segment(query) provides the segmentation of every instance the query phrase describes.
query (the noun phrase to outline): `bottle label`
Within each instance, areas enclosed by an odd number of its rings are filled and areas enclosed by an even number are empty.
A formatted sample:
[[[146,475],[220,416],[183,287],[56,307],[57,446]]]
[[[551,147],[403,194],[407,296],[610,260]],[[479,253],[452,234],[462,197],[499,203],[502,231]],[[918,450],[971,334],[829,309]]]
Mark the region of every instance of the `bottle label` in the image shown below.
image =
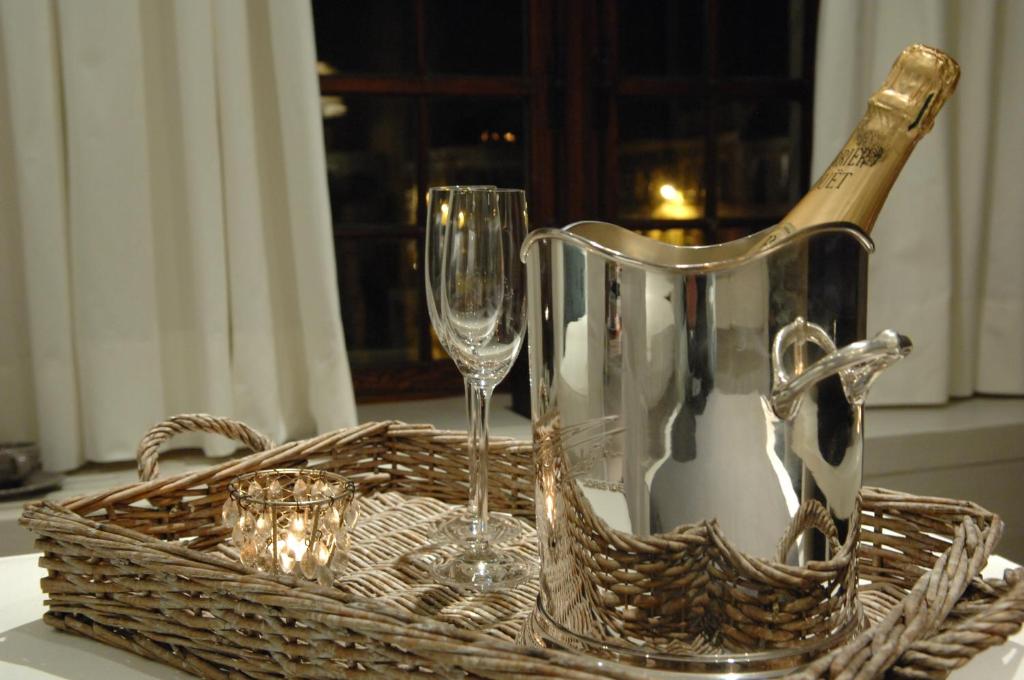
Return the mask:
[[[884,147],[878,144],[872,145],[862,145],[858,144],[846,147],[840,152],[832,163],[831,167],[837,167],[841,166],[852,167],[870,167],[876,165],[883,157],[885,153]]]
[[[843,148],[832,162],[828,168],[813,186],[814,189],[841,189],[844,183],[855,174],[858,169],[873,167],[882,161],[886,154],[886,149],[882,144],[866,139],[859,139]],[[872,137],[876,135],[855,135],[862,137]]]

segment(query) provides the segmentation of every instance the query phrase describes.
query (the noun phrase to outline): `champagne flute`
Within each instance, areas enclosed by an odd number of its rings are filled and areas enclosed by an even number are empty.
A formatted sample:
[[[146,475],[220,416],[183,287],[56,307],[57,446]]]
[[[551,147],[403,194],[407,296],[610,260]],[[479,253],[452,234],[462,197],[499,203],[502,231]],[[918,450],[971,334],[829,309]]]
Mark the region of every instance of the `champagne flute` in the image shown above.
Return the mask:
[[[519,251],[527,230],[527,210],[523,190],[499,189],[473,190],[455,189],[452,194],[441,262],[441,313],[445,321],[450,354],[475,395],[477,437],[470,443],[475,449],[477,480],[471,483],[476,495],[478,539],[464,544],[461,552],[434,566],[434,577],[442,583],[487,591],[517,585],[527,579],[531,570],[528,562],[513,554],[495,549],[487,539],[489,522],[487,486],[489,405],[494,388],[507,374],[520,350],[525,330],[525,265],[519,260]]]
[[[441,522],[436,531],[435,540],[453,543],[463,543],[474,542],[485,536],[488,541],[499,543],[513,539],[520,534],[520,526],[508,515],[491,514],[485,526],[478,522],[477,502],[478,492],[474,485],[481,479],[478,473],[478,447],[472,443],[479,435],[475,392],[472,388],[469,379],[464,376],[464,385],[467,413],[469,448],[469,496],[467,505],[452,517]],[[424,247],[424,270],[429,318],[440,343],[445,352],[452,356],[446,329],[446,318],[442,312],[441,295],[441,276],[444,239],[448,226],[453,193],[457,190],[472,191],[494,191],[494,185],[474,186],[447,186],[430,188],[427,195],[426,228]]]

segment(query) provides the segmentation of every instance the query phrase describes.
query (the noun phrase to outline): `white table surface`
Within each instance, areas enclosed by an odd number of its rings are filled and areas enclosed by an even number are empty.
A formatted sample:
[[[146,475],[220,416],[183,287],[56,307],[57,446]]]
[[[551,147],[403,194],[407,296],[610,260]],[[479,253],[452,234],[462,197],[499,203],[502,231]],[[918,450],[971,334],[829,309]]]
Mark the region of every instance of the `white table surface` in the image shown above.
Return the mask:
[[[41,618],[45,610],[38,580],[46,574],[37,564],[38,554],[27,554],[0,558],[0,676],[3,680],[78,679],[160,678],[165,679],[181,679],[193,677],[169,667],[77,635],[62,633],[44,624]],[[988,680],[1024,680],[1024,632],[1019,632],[1000,647],[988,649],[949,677],[960,680],[974,678]],[[995,555],[983,573],[987,576],[1001,577],[1004,569],[1017,566]]]

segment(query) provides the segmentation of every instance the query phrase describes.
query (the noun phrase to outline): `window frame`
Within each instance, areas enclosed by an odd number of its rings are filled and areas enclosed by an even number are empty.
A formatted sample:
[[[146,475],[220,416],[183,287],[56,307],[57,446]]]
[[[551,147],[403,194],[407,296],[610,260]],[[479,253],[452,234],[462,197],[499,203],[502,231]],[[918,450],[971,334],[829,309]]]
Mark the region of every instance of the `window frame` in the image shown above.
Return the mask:
[[[798,104],[800,112],[799,147],[800,170],[797,185],[802,192],[809,187],[812,133],[815,53],[819,0],[805,0],[801,36],[801,68],[799,77],[761,76],[725,76],[721,75],[720,5],[729,0],[705,0],[704,61],[700,75],[663,77],[625,74],[621,71],[617,0],[603,0],[596,4],[585,0],[567,0],[567,12],[586,33],[583,41],[591,45],[593,56],[589,63],[569,54],[566,97],[566,119],[586,121],[586,137],[598,143],[592,145],[581,139],[570,147],[568,165],[593,169],[588,176],[578,169],[567,173],[568,221],[598,217],[632,229],[699,228],[709,242],[728,240],[767,226],[784,215],[767,214],[753,218],[721,218],[718,214],[718,137],[719,109],[727,99],[790,101]],[[688,220],[626,219],[619,217],[618,190],[618,155],[619,127],[617,98],[622,96],[688,97],[701,100],[704,108],[704,186],[706,191],[703,217]],[[587,185],[601,187],[589,197],[581,189]]]
[[[618,0],[522,0],[524,68],[522,74],[494,76],[433,74],[428,71],[426,14],[429,0],[410,0],[415,15],[416,71],[398,76],[360,73],[320,75],[320,95],[366,95],[415,98],[417,207],[415,224],[352,224],[341,228],[332,224],[334,238],[396,237],[416,239],[417,257],[422,261],[430,134],[430,102],[433,97],[511,98],[525,103],[526,138],[525,164],[532,228],[560,226],[579,219],[606,219],[632,229],[700,228],[707,242],[727,240],[753,231],[783,217],[775,214],[756,218],[721,218],[718,213],[718,107],[726,100],[784,99],[798,103],[800,112],[799,147],[799,189],[809,186],[815,43],[819,1],[806,0],[803,26],[801,75],[797,78],[768,76],[724,77],[720,74],[720,4],[729,0],[706,0],[704,63],[700,76],[658,77],[624,74],[619,66]],[[618,216],[618,96],[692,97],[704,101],[704,168],[705,204],[703,217],[689,220],[623,220]],[[462,378],[450,360],[430,360],[430,328],[424,304],[415,319],[420,332],[420,356],[417,362],[351,367],[358,402],[454,395],[462,392]],[[522,356],[510,380],[519,410],[529,412],[525,362]]]
[[[416,224],[387,224],[353,225],[342,228],[332,224],[333,239],[376,237],[416,238],[418,260],[422,262],[430,132],[430,101],[432,97],[513,98],[526,104],[527,133],[526,166],[531,214],[553,215],[552,198],[554,190],[548,103],[550,92],[546,86],[550,55],[550,4],[541,0],[522,0],[524,16],[523,38],[524,72],[519,75],[499,76],[429,74],[426,46],[427,0],[411,0],[415,15],[416,65],[413,74],[381,75],[360,73],[320,75],[319,80],[321,96],[372,95],[414,98],[416,115],[416,171],[417,195]],[[450,360],[437,361],[430,358],[431,339],[425,305],[421,305],[416,323],[420,331],[420,356],[417,362],[351,367],[357,401],[368,402],[392,399],[407,399],[456,394],[462,390],[462,378]]]

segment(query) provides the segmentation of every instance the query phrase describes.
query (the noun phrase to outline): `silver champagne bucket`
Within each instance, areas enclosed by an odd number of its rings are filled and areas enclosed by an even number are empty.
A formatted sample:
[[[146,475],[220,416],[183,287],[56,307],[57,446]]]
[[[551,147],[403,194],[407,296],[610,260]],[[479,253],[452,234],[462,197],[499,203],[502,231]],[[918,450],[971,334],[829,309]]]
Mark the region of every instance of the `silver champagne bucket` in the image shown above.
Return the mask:
[[[798,229],[785,223],[731,243],[699,247],[672,246],[604,222],[580,222],[561,229],[532,231],[521,251],[528,267],[528,320],[538,531],[542,564],[537,607],[523,634],[528,642],[582,650],[614,661],[642,665],[654,672],[779,673],[790,670],[843,640],[860,625],[853,549],[858,526],[863,444],[863,400],[874,376],[910,350],[909,340],[889,330],[865,341],[866,254],[874,248],[869,238],[851,225],[836,223]]]

